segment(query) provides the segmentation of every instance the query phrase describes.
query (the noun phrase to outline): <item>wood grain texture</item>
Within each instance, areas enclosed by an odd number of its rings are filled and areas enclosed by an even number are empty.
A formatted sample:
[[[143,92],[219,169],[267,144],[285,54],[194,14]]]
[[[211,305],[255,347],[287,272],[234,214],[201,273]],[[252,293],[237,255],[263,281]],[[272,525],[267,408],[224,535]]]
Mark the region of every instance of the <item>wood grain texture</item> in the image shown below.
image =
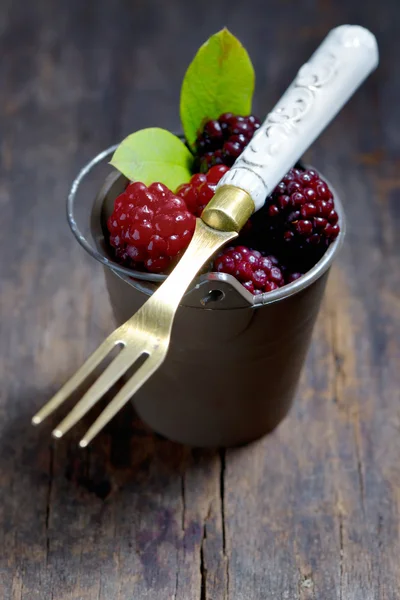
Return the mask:
[[[399,10],[398,0],[366,1],[241,2],[226,0],[208,6],[176,0],[114,0],[21,3],[3,0],[0,9],[0,147],[1,266],[0,457],[0,598],[7,600],[244,600],[397,600],[400,596],[400,423],[399,400],[400,378],[400,182],[399,71],[397,67]],[[181,78],[197,47],[212,33],[226,24],[241,39],[253,58],[257,75],[255,111],[261,115],[274,104],[297,70],[331,27],[344,22],[364,24],[376,33],[381,51],[381,66],[311,150],[308,158],[334,182],[343,197],[350,226],[345,247],[332,273],[295,407],[275,433],[248,447],[224,452],[190,450],[155,436],[136,420],[128,406],[85,453],[75,447],[86,424],[55,446],[48,441],[53,420],[39,431],[30,428],[30,417],[111,330],[112,322],[101,269],[77,246],[64,221],[64,203],[69,184],[79,167],[96,153],[139,127],[154,125],[179,129],[178,97]]]

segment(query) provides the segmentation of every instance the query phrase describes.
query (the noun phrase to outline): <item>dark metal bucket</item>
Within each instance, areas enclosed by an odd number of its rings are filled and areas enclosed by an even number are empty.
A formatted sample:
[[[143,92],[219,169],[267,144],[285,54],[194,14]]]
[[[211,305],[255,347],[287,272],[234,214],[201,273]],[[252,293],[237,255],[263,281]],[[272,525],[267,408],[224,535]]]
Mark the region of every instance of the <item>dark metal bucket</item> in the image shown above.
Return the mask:
[[[216,273],[205,273],[197,277],[183,299],[176,315],[169,352],[163,365],[132,399],[135,409],[142,419],[157,432],[173,440],[194,446],[236,446],[256,439],[273,430],[287,414],[293,400],[332,262],[339,251],[345,232],[345,222],[341,203],[335,193],[335,202],[342,232],[315,267],[294,283],[260,296],[253,296],[232,276]],[[110,173],[91,206],[90,227],[86,236],[77,225],[75,206],[76,193],[84,178],[113,152],[114,147],[99,155],[83,169],[74,183],[68,201],[68,217],[71,227],[79,242],[90,254],[103,263],[107,287],[116,323],[120,325],[135,313],[165,276],[137,273],[121,267],[108,258],[103,233],[105,221],[112,209],[115,198],[125,187],[127,180],[116,172]]]

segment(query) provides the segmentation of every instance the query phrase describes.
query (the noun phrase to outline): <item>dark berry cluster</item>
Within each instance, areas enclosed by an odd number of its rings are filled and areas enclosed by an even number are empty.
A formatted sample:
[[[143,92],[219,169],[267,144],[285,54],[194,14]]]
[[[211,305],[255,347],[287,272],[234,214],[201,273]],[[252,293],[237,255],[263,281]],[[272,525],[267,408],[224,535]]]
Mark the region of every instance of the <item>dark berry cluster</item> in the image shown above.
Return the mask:
[[[256,245],[263,248],[266,243],[268,249],[276,253],[286,262],[291,261],[295,264],[301,263],[308,269],[318,261],[332,241],[337,237],[340,231],[332,193],[325,181],[321,179],[317,171],[293,168],[287,174],[267,199],[264,208],[253,217],[253,225],[257,239]]]
[[[205,173],[214,165],[223,164],[230,167],[248,144],[256,130],[260,127],[260,122],[258,118],[252,115],[248,116],[237,116],[230,113],[224,113],[216,120],[211,120],[206,123],[202,131],[198,136],[195,147],[197,157],[198,169],[200,172]]]
[[[229,247],[223,250],[214,261],[214,268],[217,272],[221,272],[232,275],[241,282],[246,289],[255,295],[261,294],[265,292],[270,292],[294,281],[301,277],[303,273],[291,271],[274,256],[265,254],[242,245],[239,246]]]
[[[275,189],[267,201],[268,207],[268,214],[272,230],[287,243],[293,243],[300,246],[306,243],[317,246],[321,244],[326,247],[339,233],[338,216],[334,208],[333,196],[327,184],[321,179],[316,171],[312,170],[301,171],[297,169],[291,169]]]
[[[216,271],[232,275],[241,282],[247,290],[256,295],[276,289],[284,285],[285,283],[284,277],[278,261],[274,256],[264,256],[258,251],[250,249],[244,246],[226,248],[217,258],[214,263],[214,267]]]

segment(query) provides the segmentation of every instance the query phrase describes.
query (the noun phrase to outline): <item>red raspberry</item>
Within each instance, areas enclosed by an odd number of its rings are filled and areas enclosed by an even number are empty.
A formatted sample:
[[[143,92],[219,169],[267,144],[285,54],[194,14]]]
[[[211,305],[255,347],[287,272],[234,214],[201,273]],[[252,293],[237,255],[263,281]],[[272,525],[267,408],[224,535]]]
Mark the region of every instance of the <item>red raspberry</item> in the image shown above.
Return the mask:
[[[171,263],[172,259],[186,249],[193,235],[195,227],[195,217],[189,211],[185,201],[171,192],[166,186],[160,183],[154,183],[147,187],[142,183],[135,182],[128,185],[125,191],[116,199],[113,212],[107,221],[107,225],[110,235],[109,241],[114,250],[114,254],[117,261],[130,268],[141,269],[156,273],[165,271]]]
[[[212,120],[207,122],[196,140],[196,149],[198,168],[204,174],[214,165],[224,164],[230,167],[248,144],[254,133],[260,126],[260,122],[258,118],[252,115],[248,116],[237,116],[230,113],[225,113],[220,116],[218,120]]]
[[[286,284],[278,260],[273,256],[264,256],[259,252],[243,246],[225,248],[216,259],[214,263],[214,269],[218,272],[226,273],[232,275],[238,279],[248,291],[256,295],[276,289]]]
[[[222,177],[229,169],[229,167],[225,165],[216,165],[209,170],[206,175],[201,173],[193,175],[189,183],[180,185],[177,190],[177,195],[184,199],[189,210],[196,216],[200,217],[203,210],[215,193],[215,187]]]

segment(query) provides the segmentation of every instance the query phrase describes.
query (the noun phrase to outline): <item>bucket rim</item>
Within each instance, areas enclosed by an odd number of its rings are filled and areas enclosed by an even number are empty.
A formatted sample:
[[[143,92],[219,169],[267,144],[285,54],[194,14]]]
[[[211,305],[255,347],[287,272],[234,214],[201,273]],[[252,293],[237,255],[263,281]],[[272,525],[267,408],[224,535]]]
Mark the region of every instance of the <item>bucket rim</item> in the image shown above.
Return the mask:
[[[206,281],[214,282],[219,281],[229,284],[238,292],[249,305],[258,306],[269,304],[296,294],[305,289],[318,280],[331,266],[342,246],[346,232],[346,221],[342,204],[340,197],[330,182],[322,173],[318,171],[329,186],[335,198],[335,208],[339,218],[340,232],[335,241],[331,244],[318,262],[308,271],[297,280],[278,289],[255,296],[245,288],[236,278],[231,275],[215,272],[210,272],[194,277],[193,284],[197,285]],[[94,247],[80,229],[75,218],[75,203],[79,189],[84,179],[92,172],[95,167],[107,159],[118,148],[119,144],[114,144],[98,154],[87,163],[79,172],[72,184],[67,199],[67,221],[74,236],[78,242],[90,256],[121,277],[134,288],[136,279],[143,292],[143,287],[139,282],[162,283],[168,275],[146,273],[129,269],[117,263]],[[99,197],[99,192],[94,199],[92,207]],[[310,164],[307,168],[313,168]]]

